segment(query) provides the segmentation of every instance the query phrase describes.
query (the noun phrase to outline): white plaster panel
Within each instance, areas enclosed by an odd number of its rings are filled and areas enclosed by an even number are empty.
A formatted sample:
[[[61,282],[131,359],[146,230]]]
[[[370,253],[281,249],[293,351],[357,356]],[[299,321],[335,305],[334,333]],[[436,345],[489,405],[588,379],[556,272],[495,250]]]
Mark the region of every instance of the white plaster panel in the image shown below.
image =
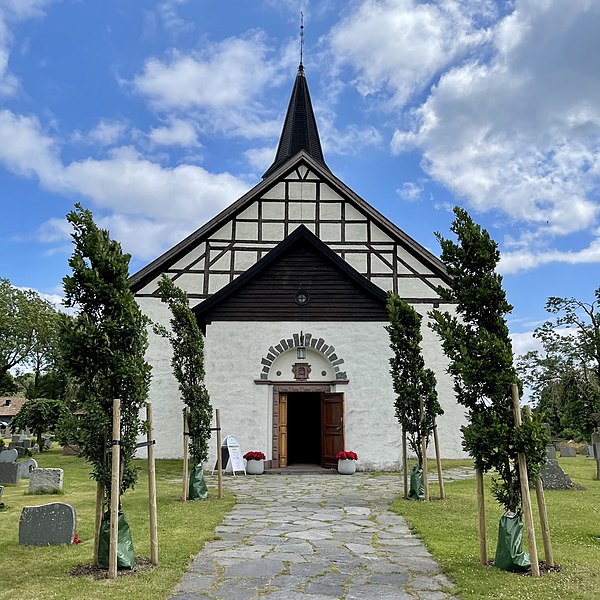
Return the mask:
[[[345,261],[361,273],[366,273],[367,269],[367,257],[366,253],[345,253]]]
[[[262,196],[263,199],[277,199],[281,200],[285,199],[285,183],[280,182],[264,193]]]
[[[236,241],[245,240],[249,240],[254,241],[258,240],[258,222],[236,222]]]
[[[174,281],[175,285],[176,285],[182,289],[187,293],[203,293],[204,279],[204,273],[184,273]]]
[[[161,279],[162,275],[161,276],[154,279],[148,284],[142,288],[136,293],[140,294],[152,294],[156,292],[158,288],[158,283]],[[174,275],[168,275],[171,279]]]
[[[343,200],[342,196],[335,191],[328,185],[324,183],[320,183],[320,200]]]
[[[302,224],[310,231],[314,234],[316,230],[316,227],[315,223],[305,222],[303,223],[289,223],[288,228],[288,233],[291,233],[296,229]],[[322,228],[323,224],[321,224]]]
[[[215,239],[222,240],[231,240],[232,236],[232,223],[233,222],[229,221],[209,238],[214,241]]]
[[[170,268],[177,269],[181,269],[185,268],[192,263],[201,257],[205,252],[205,243],[201,243],[182,258],[171,266]]]
[[[393,290],[393,277],[371,277],[371,282],[375,285],[387,292]],[[399,296],[402,296],[401,292]]]
[[[305,182],[289,182],[288,186],[289,200],[309,200],[316,201],[316,183],[303,181]]]
[[[283,220],[285,215],[285,206],[283,202],[262,202],[262,217],[265,219],[279,219]]]
[[[433,298],[437,297],[437,293],[422,280],[416,277],[414,278],[398,278],[398,294],[402,297],[409,297],[418,298],[422,297]]]
[[[254,265],[257,261],[257,253],[250,251],[236,251],[234,257],[234,264],[235,270],[244,270]]]
[[[367,242],[367,223],[345,223],[345,239],[348,241]]]
[[[320,238],[325,242],[332,242],[341,241],[341,223],[320,223]]]
[[[294,348],[279,355],[273,362],[270,368],[269,379],[275,382],[280,381],[294,381],[294,377],[292,367],[295,363],[309,363],[311,370],[307,383],[313,383],[321,381],[329,381],[335,379],[335,374],[334,369],[331,364],[322,353],[316,351],[309,348],[306,351],[306,359],[300,361],[297,357],[297,350]],[[276,374],[281,371],[281,375]],[[320,374],[325,371],[325,375]]]
[[[341,203],[333,202],[320,202],[319,207],[320,220],[341,220]]]
[[[310,180],[319,180],[319,176],[314,173],[315,172],[309,171],[306,176],[305,179]]]
[[[345,220],[359,220],[366,221],[366,217],[363,213],[358,211],[352,204],[346,202],[345,207]]]
[[[227,252],[213,263],[210,266],[211,269],[220,270],[229,270],[230,266],[231,257],[230,252]]]
[[[290,219],[299,220],[315,220],[316,216],[316,203],[312,202],[289,202],[288,214]]]
[[[382,242],[393,241],[391,237],[389,236],[373,223],[372,222],[370,226],[371,230],[371,240],[373,241]]]
[[[383,274],[392,273],[392,267],[391,267],[383,261],[375,254],[371,254],[371,271],[374,273],[381,273]],[[384,254],[383,257],[391,262],[393,256]]]
[[[237,218],[246,219],[258,219],[258,204],[259,203],[255,202],[252,204],[239,214],[238,213]]]
[[[221,274],[210,274],[209,279],[209,293],[211,294],[215,293],[230,282],[229,275]]]
[[[304,178],[305,174],[307,173],[308,169],[306,166],[302,165],[298,167],[298,172],[301,178]]]
[[[415,270],[418,274],[432,274],[431,270],[425,267],[421,261],[417,260],[414,256],[410,254],[405,250],[399,250],[398,257]]]
[[[262,236],[263,240],[274,241],[279,241],[283,239],[284,235],[284,223],[262,223]]]

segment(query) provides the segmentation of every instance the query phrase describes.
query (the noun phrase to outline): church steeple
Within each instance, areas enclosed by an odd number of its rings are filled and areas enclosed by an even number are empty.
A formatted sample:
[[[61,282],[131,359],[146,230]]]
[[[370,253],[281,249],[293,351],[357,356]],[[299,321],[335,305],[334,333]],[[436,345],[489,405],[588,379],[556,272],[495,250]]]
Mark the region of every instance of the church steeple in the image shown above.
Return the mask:
[[[302,150],[306,151],[310,156],[326,168],[328,168],[324,160],[315,118],[302,62],[300,62],[278,147],[274,162],[264,174],[263,179],[267,177],[287,160]]]

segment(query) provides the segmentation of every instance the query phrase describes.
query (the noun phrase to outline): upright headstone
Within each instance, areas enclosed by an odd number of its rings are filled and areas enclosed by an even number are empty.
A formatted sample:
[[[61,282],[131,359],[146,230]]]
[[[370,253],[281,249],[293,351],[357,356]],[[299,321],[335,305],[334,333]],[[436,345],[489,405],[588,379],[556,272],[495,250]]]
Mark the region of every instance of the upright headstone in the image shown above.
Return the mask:
[[[33,459],[28,459],[17,463],[19,469],[20,477],[22,478],[29,479],[31,474],[34,469],[37,469],[37,462]]]
[[[561,458],[564,457],[576,457],[576,452],[575,448],[570,447],[566,446],[562,446],[560,449],[560,454]]]
[[[69,544],[73,543],[76,527],[76,516],[75,509],[69,504],[58,502],[37,506],[27,506],[23,508],[19,524],[19,545],[35,545],[40,546]]]
[[[16,461],[18,457],[18,452],[14,449],[8,449],[0,452],[0,463],[11,463]]]
[[[573,483],[570,478],[562,469],[558,464],[556,460],[549,460],[543,467],[540,473],[544,489],[553,490],[561,490],[573,488]]]
[[[549,443],[546,447],[547,457],[548,460],[555,460],[557,455],[556,454],[556,449],[554,445]]]
[[[29,490],[29,494],[50,494],[62,490],[63,486],[63,477],[64,473],[63,469],[55,468],[37,468],[32,471],[30,475]]]
[[[0,464],[0,484],[17,484],[20,479],[20,475],[18,463],[14,462],[10,463],[5,462]]]
[[[25,439],[21,441],[23,442],[21,444],[25,449],[30,448],[31,448],[32,444],[30,439],[28,438]]]
[[[21,444],[21,442],[11,442],[9,445],[9,449],[13,449],[17,451],[18,455],[18,457],[22,457],[24,454],[24,448]]]

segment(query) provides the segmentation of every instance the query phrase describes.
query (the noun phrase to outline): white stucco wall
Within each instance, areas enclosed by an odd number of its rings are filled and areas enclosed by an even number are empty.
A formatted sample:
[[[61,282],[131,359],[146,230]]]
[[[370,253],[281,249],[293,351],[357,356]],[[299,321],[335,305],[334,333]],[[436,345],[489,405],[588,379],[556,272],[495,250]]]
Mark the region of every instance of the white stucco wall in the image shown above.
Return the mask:
[[[335,346],[337,356],[345,360],[340,369],[345,372],[350,383],[333,385],[332,391],[343,392],[345,397],[345,432],[346,448],[358,452],[360,469],[399,469],[401,462],[401,446],[400,429],[394,414],[394,397],[389,370],[389,339],[383,323],[287,322],[215,322],[207,327],[205,346],[206,383],[213,407],[221,410],[222,435],[235,435],[240,442],[243,452],[250,450],[263,450],[269,459],[272,455],[272,384],[255,384],[262,370],[261,359],[266,356],[269,347],[302,331],[324,339],[327,344]],[[155,455],[160,458],[182,457],[182,404],[170,364],[171,348],[167,340],[151,333],[147,359],[153,367],[149,401],[153,402],[156,445]],[[462,457],[460,427],[464,422],[463,410],[455,403],[451,378],[445,373],[446,362],[436,335],[423,323],[423,353],[427,366],[433,369],[437,377],[439,398],[446,414],[438,420],[438,429],[443,458]],[[309,348],[307,358],[312,370],[308,383],[334,379],[330,363],[325,357]],[[138,298],[142,311],[154,321],[167,326],[170,316],[169,309],[156,298]],[[296,361],[295,353],[279,355],[268,378],[277,381],[292,381],[291,364]],[[214,465],[216,441],[212,438],[209,466]],[[428,307],[415,306],[424,315]]]

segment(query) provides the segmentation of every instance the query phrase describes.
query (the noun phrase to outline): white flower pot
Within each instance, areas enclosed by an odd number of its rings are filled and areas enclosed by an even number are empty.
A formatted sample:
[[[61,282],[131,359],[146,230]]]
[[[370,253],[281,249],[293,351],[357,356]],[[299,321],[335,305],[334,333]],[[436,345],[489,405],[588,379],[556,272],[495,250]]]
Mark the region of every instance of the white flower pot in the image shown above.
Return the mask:
[[[248,460],[246,466],[246,473],[253,475],[264,474],[264,460]]]
[[[350,475],[355,473],[356,469],[356,460],[347,459],[345,460],[338,460],[338,473],[345,475]]]

